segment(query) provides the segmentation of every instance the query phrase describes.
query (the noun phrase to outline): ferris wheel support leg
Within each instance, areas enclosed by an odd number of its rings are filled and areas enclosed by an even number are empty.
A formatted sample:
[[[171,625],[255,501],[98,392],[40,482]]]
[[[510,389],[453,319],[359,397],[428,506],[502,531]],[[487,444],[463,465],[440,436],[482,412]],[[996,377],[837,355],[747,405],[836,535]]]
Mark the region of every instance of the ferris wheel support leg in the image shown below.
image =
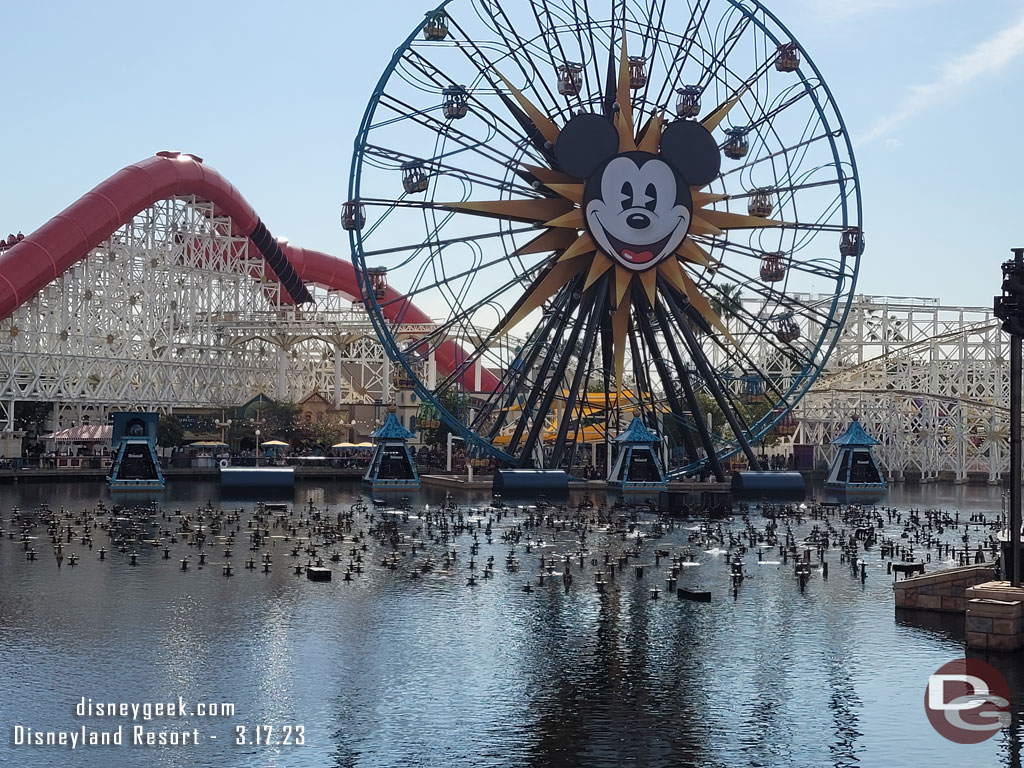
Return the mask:
[[[689,372],[671,334],[665,333],[664,337],[674,364],[680,373],[680,379],[683,389],[683,394],[692,415],[699,438],[707,456],[711,468],[717,482],[724,482],[724,473],[712,440],[711,435],[690,381]],[[659,304],[655,308],[657,318],[664,328],[668,328],[670,324],[668,316],[663,307]]]
[[[696,445],[689,429],[684,427],[681,431],[688,461],[694,461],[698,460]],[[652,360],[662,381],[667,383],[673,381],[664,357],[657,356]],[[673,415],[680,414],[684,411],[674,387],[666,386],[666,393]],[[653,331],[649,325],[642,325],[641,328],[650,349],[655,350],[659,349]],[[666,457],[666,468],[668,463]]]
[[[538,414],[544,412],[535,408],[553,361],[553,355],[545,355],[538,370],[534,384],[525,403],[522,407],[520,417],[510,441],[508,450],[510,454],[514,454],[522,437],[526,422],[526,414]],[[558,328],[554,338],[561,338],[567,326],[571,314],[576,307],[576,303],[567,300],[580,285],[581,281],[578,277],[564,290],[561,308],[552,315],[558,318]],[[527,466],[531,452],[529,444],[521,453],[519,464],[520,468]],[[569,344],[573,344],[578,337],[579,323],[575,326],[577,333]],[[535,346],[539,356],[541,344],[539,339]],[[523,371],[530,371],[531,367],[525,367]],[[558,377],[553,377],[551,381],[556,381]],[[536,466],[544,466],[542,462]]]
[[[567,351],[574,350],[582,330],[582,323],[576,322],[565,345],[567,353],[562,355],[557,365],[541,404],[535,413],[535,417],[527,441],[527,448],[538,445],[545,422],[545,417],[549,412],[555,395],[559,389],[556,382],[561,382],[569,362],[574,356]],[[592,315],[596,303],[595,299],[596,293],[591,293],[587,307],[581,314]],[[525,450],[521,454],[520,467],[524,466],[524,462],[528,460],[531,451]],[[588,328],[588,337],[592,338],[591,332],[594,318],[591,317],[590,328]],[[542,383],[543,379],[539,377],[538,384]]]
[[[606,300],[601,301],[595,300],[590,315],[586,334],[584,338],[583,346],[578,357],[572,383],[560,423],[559,429],[551,459],[550,468],[557,469],[561,462],[570,423],[585,373],[589,373],[588,366],[584,365],[583,361],[591,359],[591,353],[600,323],[600,313],[606,306]],[[606,298],[608,279],[607,275],[600,280],[595,294]],[[567,359],[571,356],[566,354]]]
[[[744,435],[744,431],[739,423],[731,406],[719,386],[709,362],[703,353],[691,328],[687,324],[675,297],[670,292],[666,292],[668,300],[689,348],[694,362],[735,435],[740,446],[748,462],[750,469],[754,471],[761,471],[760,463]]]

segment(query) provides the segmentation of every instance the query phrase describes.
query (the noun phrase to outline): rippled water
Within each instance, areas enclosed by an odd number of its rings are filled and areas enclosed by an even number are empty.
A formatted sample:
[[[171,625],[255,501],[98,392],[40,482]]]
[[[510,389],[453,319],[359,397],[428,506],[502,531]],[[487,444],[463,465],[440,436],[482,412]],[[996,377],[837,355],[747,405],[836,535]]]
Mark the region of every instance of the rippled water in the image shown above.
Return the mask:
[[[128,721],[76,718],[75,705],[84,697],[106,702],[231,702],[236,715],[223,719],[153,720],[147,728],[200,729],[199,746],[97,748],[15,747],[9,734],[0,743],[0,765],[149,766],[714,766],[790,766],[1019,765],[1018,717],[1009,731],[977,746],[955,746],[933,732],[922,704],[928,675],[965,652],[957,633],[894,621],[890,576],[873,554],[864,585],[830,551],[830,579],[815,573],[801,594],[788,565],[757,564],[754,552],[746,556],[748,577],[733,600],[725,556],[698,550],[678,585],[714,592],[711,604],[649,598],[652,585],[664,586],[665,562],[653,569],[653,548],[682,551],[689,522],[646,548],[647,574],[639,581],[629,568],[603,596],[594,589],[589,565],[567,592],[557,580],[526,594],[521,585],[536,581],[538,558],[518,547],[523,572],[505,572],[506,544],[482,538],[478,562],[493,554],[498,573],[472,588],[465,585],[471,538],[458,537],[459,573],[410,579],[407,569],[380,568],[377,543],[370,543],[366,571],[350,584],[339,579],[315,584],[293,574],[285,543],[276,546],[271,574],[240,567],[248,553],[242,536],[235,545],[235,576],[223,578],[215,546],[207,568],[179,571],[185,545],[177,544],[169,560],[156,548],[143,551],[135,568],[117,551],[103,561],[76,542],[80,564],[57,569],[48,539],[39,542],[40,560],[28,563],[18,541],[0,541],[0,724],[10,735],[16,723],[39,730],[113,727]],[[910,485],[891,493],[889,504],[998,513],[999,489]],[[0,515],[6,528],[12,504],[28,510],[45,499],[54,507],[85,508],[107,493],[98,485],[0,487]],[[235,728],[263,726],[304,726],[303,746],[235,746]],[[296,498],[346,510],[360,491],[357,486],[308,486],[299,488]],[[216,485],[177,483],[162,501],[171,510],[218,500]],[[998,662],[1017,692],[1023,676],[1012,662]],[[594,552],[623,545],[616,537],[591,537]],[[441,502],[440,494],[424,492],[413,499],[414,509]],[[573,549],[568,532],[548,552]],[[466,506],[484,508],[486,497],[461,498]],[[224,507],[252,509],[252,503],[224,501]]]

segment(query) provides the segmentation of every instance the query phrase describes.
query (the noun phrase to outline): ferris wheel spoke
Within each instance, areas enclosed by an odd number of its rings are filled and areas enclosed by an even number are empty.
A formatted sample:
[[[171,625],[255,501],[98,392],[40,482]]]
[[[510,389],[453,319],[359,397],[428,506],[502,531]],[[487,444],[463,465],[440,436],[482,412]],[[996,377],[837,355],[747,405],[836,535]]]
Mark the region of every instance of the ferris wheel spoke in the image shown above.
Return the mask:
[[[441,239],[426,239],[422,242],[400,246],[363,251],[363,257],[373,257],[432,248],[443,248],[447,246],[464,242],[468,240],[482,240],[503,237],[509,235],[519,235],[536,234],[536,228],[528,226],[503,231],[489,232],[460,237]],[[484,267],[498,264],[507,261],[507,257],[500,257],[480,266]]]
[[[468,90],[467,94],[469,101],[478,109],[491,116],[495,122],[493,126],[496,132],[515,146],[523,136],[523,127],[519,121],[515,124],[509,123],[505,117],[492,110],[484,101],[479,98],[473,90]],[[416,53],[417,68],[439,88],[459,86],[455,81],[443,73],[432,63],[432,62]],[[497,85],[487,71],[477,73],[486,80],[491,87],[497,90]],[[506,132],[499,129],[499,124],[504,126],[516,136],[515,140]],[[430,67],[429,73],[425,67]]]
[[[425,112],[413,110],[411,106],[394,96],[382,96],[381,104],[397,112],[407,111],[408,119],[420,125],[435,134],[444,134],[465,148],[502,167],[520,162],[517,157],[494,147],[492,143],[472,137],[451,125],[426,114]],[[402,153],[394,153],[403,155],[407,160],[422,160],[414,156]],[[518,148],[519,144],[510,140],[511,145]],[[536,155],[539,162],[542,155]]]
[[[720,349],[728,355],[736,355],[768,385],[782,400],[785,396],[772,380],[761,368],[745,348],[737,344],[728,344],[712,334],[711,339]],[[748,314],[750,321],[747,325],[748,331],[752,333],[763,342],[770,344],[772,343],[761,329],[762,325],[758,319],[746,312],[741,304],[736,308],[737,315]],[[675,299],[682,306],[682,299],[672,287],[661,281],[660,285],[661,291],[673,293]]]
[[[748,27],[752,22],[752,17],[751,17],[742,12],[740,21],[736,25],[723,41],[722,47],[720,51],[710,51],[711,61],[716,67],[708,67],[706,73],[710,78],[715,78],[719,70],[723,67],[725,62],[746,31]],[[768,62],[766,61],[764,66],[767,67]]]
[[[522,393],[528,382],[530,373],[534,368],[540,355],[547,348],[548,340],[556,335],[560,337],[569,320],[569,312],[563,310],[562,305],[569,295],[563,293],[562,297],[557,297],[552,304],[552,310],[546,313],[542,321],[532,333],[523,346],[526,351],[525,356],[520,352],[503,373],[500,386],[496,388],[490,399],[495,402],[497,413],[488,437],[488,442],[493,442],[504,427],[510,413],[522,398]],[[524,420],[527,416],[523,413],[520,418]]]
[[[782,263],[787,273],[791,271],[827,279],[831,282],[839,282],[848,275],[839,268],[839,261],[814,260],[802,261],[791,259]],[[718,240],[714,247],[726,253],[734,253],[758,262],[758,268],[767,255],[764,249],[728,240]],[[761,276],[753,277],[737,267],[724,264],[724,259],[720,259],[723,264],[719,269],[724,270],[740,278],[744,281],[759,282]]]
[[[723,170],[720,175],[720,180],[738,173],[746,171],[761,163],[768,162],[784,157],[800,149],[806,148],[817,142],[827,139],[842,137],[842,130],[837,130],[823,133],[771,153],[758,155],[749,159],[744,163],[727,170]]]
[[[712,0],[704,0],[702,8],[698,0],[698,9],[691,13],[686,29],[681,38],[681,42],[675,46],[672,60],[665,69],[666,75],[653,102],[655,104],[662,104],[669,98],[672,87],[682,75],[682,71],[689,58],[691,51],[696,39],[696,32],[704,22],[705,17]]]
[[[552,114],[557,111],[557,99],[550,89],[544,76],[540,71],[532,57],[524,56],[523,52],[529,48],[528,44],[518,33],[503,9],[499,5],[498,9],[501,16],[505,21],[508,31],[515,37],[515,42],[511,41],[500,23],[495,24],[495,28],[504,41],[508,57],[514,62],[528,82],[533,83],[539,81],[550,98],[550,102],[545,101],[542,92],[536,86],[532,89],[541,102],[539,106],[548,114]],[[481,56],[495,72],[500,71],[480,51]],[[525,63],[521,60],[521,56],[526,59]]]

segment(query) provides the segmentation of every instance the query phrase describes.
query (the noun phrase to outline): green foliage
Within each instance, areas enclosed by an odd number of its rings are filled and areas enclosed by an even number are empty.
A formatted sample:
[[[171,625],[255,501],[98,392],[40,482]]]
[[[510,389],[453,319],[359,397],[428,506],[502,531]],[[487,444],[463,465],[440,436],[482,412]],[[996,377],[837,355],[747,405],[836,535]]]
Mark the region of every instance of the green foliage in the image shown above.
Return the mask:
[[[467,417],[463,412],[466,400],[465,396],[460,394],[453,390],[447,390],[442,392],[437,396],[440,403],[448,412],[463,420]],[[439,416],[439,423],[437,427],[422,431],[423,442],[427,445],[434,446],[446,446],[448,435],[453,433]]]
[[[183,444],[185,430],[180,420],[175,415],[160,415],[158,421],[158,432],[157,443],[162,447],[177,447]]]
[[[738,316],[741,310],[742,288],[739,284],[731,283],[724,283],[713,287],[713,292],[709,296],[709,303],[716,313],[725,320]]]
[[[301,452],[317,449],[326,452],[333,445],[342,441],[344,435],[342,426],[335,421],[326,420],[303,424],[297,427],[292,447]]]
[[[246,411],[246,420],[235,420],[227,434],[227,442],[244,450],[253,450],[256,446],[255,429],[261,430],[260,442],[273,439],[279,439],[293,444],[298,435],[300,409],[296,404],[282,403],[268,400],[255,404]]]

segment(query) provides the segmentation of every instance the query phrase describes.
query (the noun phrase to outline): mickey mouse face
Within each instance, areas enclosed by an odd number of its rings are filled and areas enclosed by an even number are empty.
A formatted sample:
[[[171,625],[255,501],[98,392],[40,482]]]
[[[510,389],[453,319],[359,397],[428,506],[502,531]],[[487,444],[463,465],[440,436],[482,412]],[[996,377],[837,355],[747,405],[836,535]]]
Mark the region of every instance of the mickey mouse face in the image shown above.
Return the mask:
[[[642,152],[630,152],[613,157],[598,174],[588,181],[585,197],[585,218],[589,232],[602,251],[632,270],[643,270],[659,262],[679,246],[687,234],[691,218],[692,204],[688,188],[673,167],[657,156]]]
[[[586,180],[583,207],[587,230],[602,251],[626,269],[638,272],[654,267],[677,249],[686,237],[692,216],[691,186],[704,186],[718,175],[721,156],[712,137],[698,122],[677,121],[669,125],[662,134],[659,155],[641,151],[617,152],[619,144],[618,134],[612,123],[600,115],[576,115],[561,132],[555,149],[557,162],[565,172]]]

